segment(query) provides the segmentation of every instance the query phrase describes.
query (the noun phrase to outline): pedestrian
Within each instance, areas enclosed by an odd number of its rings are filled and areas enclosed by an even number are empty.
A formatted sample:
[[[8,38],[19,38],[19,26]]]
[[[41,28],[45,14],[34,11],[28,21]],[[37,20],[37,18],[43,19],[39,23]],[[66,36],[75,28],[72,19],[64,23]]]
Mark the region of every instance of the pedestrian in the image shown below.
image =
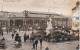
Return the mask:
[[[33,49],[35,50],[35,39],[33,42]]]
[[[76,48],[76,50],[79,50],[79,44]]]
[[[46,46],[45,50],[49,50],[48,46],[47,48]]]
[[[3,37],[3,31],[1,31],[2,35]]]
[[[40,46],[42,49],[42,38],[40,38]]]
[[[34,31],[32,31],[32,34],[34,34]]]
[[[68,35],[67,40],[70,41],[70,35]]]
[[[30,42],[34,40],[34,37],[32,33],[30,36]]]
[[[21,45],[21,36],[18,37],[18,43],[20,47]]]
[[[24,42],[26,42],[27,37],[25,32],[24,37]]]
[[[18,32],[16,35],[17,36],[19,36]]]
[[[27,36],[27,39],[29,39],[29,33]]]
[[[7,35],[8,33],[8,28],[7,30]]]
[[[15,41],[18,41],[19,36],[18,32],[15,37]]]
[[[0,35],[1,33],[1,26],[0,28]]]
[[[0,31],[3,37],[3,31],[1,27]]]
[[[12,36],[12,40],[14,36],[13,32],[11,36]]]
[[[37,50],[38,39],[36,37],[35,41],[35,45]]]

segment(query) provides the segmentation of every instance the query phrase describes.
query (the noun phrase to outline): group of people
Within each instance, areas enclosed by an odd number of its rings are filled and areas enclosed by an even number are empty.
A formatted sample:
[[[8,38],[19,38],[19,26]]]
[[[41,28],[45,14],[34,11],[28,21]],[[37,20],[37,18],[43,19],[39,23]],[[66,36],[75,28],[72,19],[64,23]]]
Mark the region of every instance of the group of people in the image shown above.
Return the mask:
[[[37,49],[38,44],[40,41],[40,49],[42,49],[42,46],[43,38],[39,37],[38,39],[38,37],[34,37],[33,35],[33,31],[31,35],[27,35],[25,32],[23,36],[24,42],[26,42],[26,40],[30,40],[31,43],[32,41],[33,47],[32,49],[35,49],[33,50]],[[20,47],[22,45],[21,42],[22,42],[21,37],[19,34],[20,33],[15,32],[17,33],[12,32],[11,36],[13,40],[14,38],[16,43],[17,41]],[[0,31],[0,35],[1,33],[3,37],[3,32],[1,28]],[[49,48],[47,46],[46,50]]]
[[[29,35],[26,35],[26,32],[23,37],[24,37],[24,41],[25,43],[28,38],[29,40]]]
[[[11,35],[13,40],[13,38],[15,38],[15,42],[18,42],[19,45],[21,45],[21,37],[17,32],[16,35],[13,33]],[[15,36],[14,37],[14,35],[15,35]]]
[[[38,39],[36,39],[38,38],[34,39],[33,44],[33,48],[34,50],[37,49],[38,41],[39,39],[40,43],[40,50],[42,47],[42,40],[43,42],[42,38]]]
[[[46,36],[45,38],[47,38],[47,40],[49,43],[51,39],[53,42],[59,42],[66,41],[70,41],[71,39],[71,35],[65,34],[67,33],[56,32],[52,34],[51,33]]]
[[[33,43],[33,49],[37,49],[38,41],[40,41],[40,48],[42,48],[42,42],[43,40],[40,36],[39,40],[37,37],[31,41],[29,41]],[[21,41],[21,38],[18,33],[15,35],[15,41],[19,43],[20,45]],[[25,43],[27,39],[30,39],[28,34],[27,36],[26,33],[25,33],[23,37],[24,37],[24,41]],[[14,38],[14,34],[12,33],[11,37],[12,35],[12,40]]]

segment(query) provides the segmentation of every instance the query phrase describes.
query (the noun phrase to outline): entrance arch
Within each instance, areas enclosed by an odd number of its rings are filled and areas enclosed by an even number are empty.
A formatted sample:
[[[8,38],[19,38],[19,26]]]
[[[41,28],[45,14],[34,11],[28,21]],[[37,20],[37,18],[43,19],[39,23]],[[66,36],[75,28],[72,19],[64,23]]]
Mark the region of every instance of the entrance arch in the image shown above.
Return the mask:
[[[23,20],[15,20],[15,26],[20,27],[24,26],[23,25]]]

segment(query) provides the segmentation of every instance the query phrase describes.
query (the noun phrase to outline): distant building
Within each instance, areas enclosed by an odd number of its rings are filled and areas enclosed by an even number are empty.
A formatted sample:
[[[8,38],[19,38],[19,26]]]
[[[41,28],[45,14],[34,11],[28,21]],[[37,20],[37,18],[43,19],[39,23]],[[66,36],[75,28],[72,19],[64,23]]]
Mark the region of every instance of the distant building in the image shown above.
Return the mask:
[[[1,25],[0,23],[1,26],[0,27],[14,28],[21,28],[22,30],[26,30],[32,28],[32,29],[36,29],[41,28],[42,29],[46,29],[47,25],[47,21],[49,20],[49,17],[52,17],[52,24],[53,28],[57,27],[64,28],[62,27],[67,28],[72,28],[72,22],[71,18],[69,18],[66,16],[53,13],[47,12],[40,12],[30,11],[26,11],[26,10],[22,12],[5,12],[7,11],[3,12],[5,11],[2,12],[1,10],[0,15],[0,21]],[[5,23],[7,24],[2,24],[2,19],[4,22]],[[3,20],[4,19],[6,20]],[[4,25],[6,26],[3,26]]]
[[[80,2],[79,0],[76,4],[76,5],[72,10],[73,15],[72,16],[72,22],[73,20],[72,25],[72,29],[76,30],[79,29],[80,26],[79,25],[80,19],[79,21],[80,17],[80,13],[79,15],[80,11]]]
[[[0,27],[7,27],[8,26],[8,22],[9,20],[7,16],[8,15],[6,11],[2,12],[1,10],[0,13]]]

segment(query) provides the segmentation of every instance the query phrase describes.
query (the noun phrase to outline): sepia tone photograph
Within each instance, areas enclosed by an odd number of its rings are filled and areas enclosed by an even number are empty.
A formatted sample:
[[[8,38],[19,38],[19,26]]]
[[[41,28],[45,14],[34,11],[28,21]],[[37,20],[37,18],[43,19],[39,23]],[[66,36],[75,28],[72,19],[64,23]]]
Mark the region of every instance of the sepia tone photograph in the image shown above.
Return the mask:
[[[79,43],[79,38],[80,22],[80,0],[0,0],[0,50],[80,50]]]

